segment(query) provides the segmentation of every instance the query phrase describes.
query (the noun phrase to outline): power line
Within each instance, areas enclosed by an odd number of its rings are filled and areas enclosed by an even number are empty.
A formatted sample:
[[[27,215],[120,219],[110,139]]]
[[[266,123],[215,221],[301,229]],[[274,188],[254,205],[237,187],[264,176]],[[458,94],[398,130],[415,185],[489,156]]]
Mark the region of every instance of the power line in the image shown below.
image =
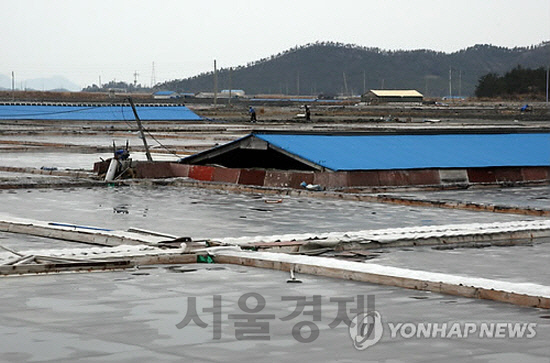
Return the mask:
[[[32,117],[37,116],[52,115],[61,114],[76,113],[94,109],[101,108],[103,107],[101,106],[97,106],[95,107],[91,107],[81,108],[74,110],[61,111],[51,112],[31,113],[23,114],[17,114],[17,117]],[[7,115],[1,115],[0,113],[0,118],[13,118],[14,116],[13,114]],[[64,106],[67,107],[74,107],[72,106]]]
[[[179,158],[181,158],[182,157],[175,152],[171,150],[157,139],[151,132],[144,127],[142,127],[142,130],[150,136],[158,145],[164,149],[169,153]],[[123,120],[131,129],[135,129],[135,125],[133,125],[126,120],[124,113],[124,109],[125,105],[123,100],[121,103],[121,111]]]

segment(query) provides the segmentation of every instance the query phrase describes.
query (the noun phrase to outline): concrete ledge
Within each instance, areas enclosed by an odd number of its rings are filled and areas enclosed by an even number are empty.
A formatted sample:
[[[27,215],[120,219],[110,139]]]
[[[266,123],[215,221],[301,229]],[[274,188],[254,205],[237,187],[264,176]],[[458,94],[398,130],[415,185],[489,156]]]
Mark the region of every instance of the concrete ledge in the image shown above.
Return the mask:
[[[213,253],[215,263],[233,264],[288,271],[294,268],[294,272],[315,275],[399,287],[416,290],[422,290],[471,298],[492,300],[509,303],[521,306],[550,309],[550,287],[527,283],[512,283],[487,279],[466,277],[421,271],[417,271],[364,263],[351,262],[319,257],[301,256],[294,256],[276,253],[246,252],[222,252]]]
[[[69,241],[102,246],[132,245],[143,244],[155,245],[159,242],[168,240],[167,238],[145,235],[131,232],[119,231],[96,230],[88,228],[66,227],[51,225],[46,222],[11,218],[9,219],[4,217],[0,222],[0,231],[14,233],[24,234],[50,238]]]
[[[56,176],[68,177],[79,178],[87,178],[89,179],[98,177],[91,172],[78,170],[45,170],[36,168],[26,167],[18,167],[0,166],[0,171],[9,172],[30,174],[34,174]]]
[[[181,264],[196,263],[199,255],[206,255],[206,253],[193,253],[193,247],[187,252],[188,247],[164,249],[150,246],[123,245],[114,247],[98,247],[51,249],[19,251],[8,251],[0,253],[0,276],[27,275],[51,273],[103,271],[130,268],[142,265]]]
[[[245,248],[264,249],[290,247],[297,251],[305,253],[312,250],[325,249],[338,251],[376,249],[386,247],[438,246],[468,244],[489,244],[509,245],[527,243],[537,238],[550,236],[550,222],[545,220],[538,221],[526,221],[483,223],[439,225],[365,230],[316,233],[288,234],[265,236],[254,236],[233,238],[229,237],[215,240],[220,244],[235,245]]]
[[[0,276],[17,275],[42,274],[47,273],[78,272],[85,272],[108,271],[130,268],[134,266],[133,262],[126,260],[121,260],[117,261],[97,261],[83,262],[61,263],[17,265],[4,265],[0,266]]]

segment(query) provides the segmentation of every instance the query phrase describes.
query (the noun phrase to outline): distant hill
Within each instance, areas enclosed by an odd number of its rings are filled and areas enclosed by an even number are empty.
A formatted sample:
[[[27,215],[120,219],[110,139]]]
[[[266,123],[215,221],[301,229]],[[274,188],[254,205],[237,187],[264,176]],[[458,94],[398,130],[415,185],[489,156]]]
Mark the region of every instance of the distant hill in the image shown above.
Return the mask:
[[[62,76],[54,76],[46,78],[26,79],[18,79],[16,73],[16,89],[24,88],[28,90],[37,90],[41,91],[60,90],[79,91],[81,89],[80,86],[74,83],[66,78]],[[0,88],[11,90],[11,76],[0,74]]]
[[[480,77],[488,73],[502,74],[519,65],[529,68],[547,67],[550,56],[550,42],[528,47],[507,48],[488,45],[477,45],[450,54],[428,50],[399,51],[387,51],[376,48],[368,48],[329,42],[323,42],[293,48],[286,51],[232,70],[223,69],[218,72],[218,90],[227,89],[243,89],[248,94],[275,93],[301,95],[320,95],[361,94],[364,89],[416,89],[428,96],[439,97],[449,95],[449,68],[452,73],[452,95],[472,96]],[[186,92],[213,92],[213,71],[185,79],[170,81],[159,85],[154,88]]]
[[[7,75],[0,74],[0,89],[7,90],[7,89],[11,89],[11,77],[5,76]]]

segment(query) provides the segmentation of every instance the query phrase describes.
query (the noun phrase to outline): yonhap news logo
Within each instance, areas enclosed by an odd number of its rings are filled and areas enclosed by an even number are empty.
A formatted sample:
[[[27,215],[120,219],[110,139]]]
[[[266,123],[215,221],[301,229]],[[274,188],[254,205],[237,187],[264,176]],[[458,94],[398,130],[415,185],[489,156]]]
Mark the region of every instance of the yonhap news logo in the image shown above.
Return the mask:
[[[468,338],[491,339],[530,339],[536,337],[536,323],[504,322],[446,322],[442,323],[387,323],[392,340],[398,337],[406,339],[418,338],[419,339],[464,339]]]
[[[381,314],[377,311],[368,311],[370,312],[358,314],[352,321],[349,328],[349,332],[354,346],[357,350],[364,350],[380,341],[383,334],[383,328]]]
[[[384,338],[388,339],[465,339],[469,338],[482,339],[531,339],[536,337],[536,323],[514,322],[445,322],[441,323],[427,322],[416,323],[408,322],[401,322],[395,323],[391,322],[383,323],[381,314],[377,311],[358,314],[352,321],[349,331],[354,348],[358,350],[364,350],[376,344]],[[383,336],[385,329],[389,333]]]

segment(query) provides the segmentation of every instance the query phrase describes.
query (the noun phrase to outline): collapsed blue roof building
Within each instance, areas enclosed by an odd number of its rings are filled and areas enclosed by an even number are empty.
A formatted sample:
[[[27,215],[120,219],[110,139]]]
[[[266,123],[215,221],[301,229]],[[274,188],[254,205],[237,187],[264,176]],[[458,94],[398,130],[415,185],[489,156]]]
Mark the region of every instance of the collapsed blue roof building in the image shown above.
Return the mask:
[[[296,187],[298,178],[330,187],[432,185],[540,182],[548,182],[550,174],[550,133],[456,133],[392,134],[352,133],[265,133],[254,133],[224,145],[181,159],[183,164],[213,168],[210,173],[203,169],[195,174],[200,180],[226,181],[231,170],[239,170],[243,173],[257,176],[244,178],[255,182],[249,184],[268,186]],[[193,168],[188,175],[193,177]]]

